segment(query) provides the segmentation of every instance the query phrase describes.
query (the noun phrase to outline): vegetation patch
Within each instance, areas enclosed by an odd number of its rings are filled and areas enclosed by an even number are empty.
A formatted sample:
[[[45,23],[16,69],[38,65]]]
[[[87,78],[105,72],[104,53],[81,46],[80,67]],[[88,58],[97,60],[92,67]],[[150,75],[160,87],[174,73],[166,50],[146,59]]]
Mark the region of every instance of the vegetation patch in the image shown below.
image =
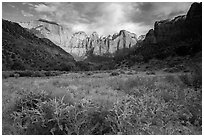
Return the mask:
[[[102,77],[81,77],[79,73],[70,74],[65,77],[56,77],[52,79],[44,79],[36,78],[30,79],[26,78],[21,78],[21,82],[17,79],[3,79],[3,134],[28,135],[114,135],[194,135],[202,133],[202,87],[187,86],[180,76],[171,74],[165,75],[145,75],[140,76],[130,75],[123,75],[112,77],[105,75]]]

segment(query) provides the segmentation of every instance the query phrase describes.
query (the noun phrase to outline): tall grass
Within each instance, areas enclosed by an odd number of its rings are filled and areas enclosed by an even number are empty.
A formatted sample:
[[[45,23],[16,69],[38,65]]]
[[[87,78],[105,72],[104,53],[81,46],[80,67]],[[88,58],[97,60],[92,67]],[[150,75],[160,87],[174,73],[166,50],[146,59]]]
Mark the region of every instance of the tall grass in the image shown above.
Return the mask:
[[[14,104],[7,115],[11,116],[12,120],[11,125],[12,134],[39,135],[110,135],[162,135],[190,135],[201,134],[202,130],[202,89],[183,86],[182,81],[179,76],[168,75],[163,78],[155,76],[141,77],[133,77],[129,76],[125,78],[113,77],[109,79],[104,79],[104,81],[88,79],[81,79],[77,78],[75,82],[64,79],[57,79],[51,80],[50,85],[45,85],[32,91],[27,91],[20,94],[18,98],[15,99]],[[68,88],[73,84],[74,85],[80,84],[81,87],[72,90]]]

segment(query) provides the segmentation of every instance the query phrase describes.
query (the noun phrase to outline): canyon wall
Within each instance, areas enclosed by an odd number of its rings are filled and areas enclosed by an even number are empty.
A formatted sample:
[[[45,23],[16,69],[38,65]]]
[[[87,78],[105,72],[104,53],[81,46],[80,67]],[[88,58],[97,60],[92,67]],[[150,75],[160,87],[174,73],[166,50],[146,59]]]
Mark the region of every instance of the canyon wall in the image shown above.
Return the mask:
[[[128,32],[129,31],[123,30],[122,30],[118,33],[113,34],[106,37],[104,36],[99,36],[97,32],[93,32],[89,37],[85,32],[82,31],[76,32],[72,34],[72,31],[68,27],[60,25],[55,22],[48,21],[46,20],[41,19],[37,20],[28,22],[22,22],[18,23],[23,27],[26,28],[37,36],[41,38],[47,38],[51,40],[54,43],[59,46],[67,52],[71,54],[75,57],[82,57],[87,55],[87,53],[101,56],[106,55],[113,55],[116,51],[134,46],[137,42],[137,38],[136,34]]]

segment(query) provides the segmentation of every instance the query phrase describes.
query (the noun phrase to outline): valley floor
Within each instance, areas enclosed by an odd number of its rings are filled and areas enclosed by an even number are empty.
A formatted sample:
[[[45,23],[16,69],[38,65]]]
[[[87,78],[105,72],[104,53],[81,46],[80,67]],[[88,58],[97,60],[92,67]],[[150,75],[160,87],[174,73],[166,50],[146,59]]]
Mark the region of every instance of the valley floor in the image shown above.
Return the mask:
[[[12,77],[2,80],[2,112],[3,134],[133,134],[183,134],[202,134],[202,89],[189,86],[191,81],[189,73],[167,73],[160,71],[152,73],[129,71],[124,71],[117,73],[113,71],[101,72],[90,72],[70,73],[52,77],[20,77],[16,78]]]

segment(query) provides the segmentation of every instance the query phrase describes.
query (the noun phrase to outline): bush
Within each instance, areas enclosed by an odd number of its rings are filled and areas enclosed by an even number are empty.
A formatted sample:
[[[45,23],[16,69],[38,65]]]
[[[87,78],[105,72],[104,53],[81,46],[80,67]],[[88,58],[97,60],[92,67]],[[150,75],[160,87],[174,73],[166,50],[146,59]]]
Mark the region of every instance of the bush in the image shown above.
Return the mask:
[[[19,78],[17,77],[21,76],[17,73],[15,73],[14,76],[15,78]]]
[[[110,76],[114,76],[121,75],[117,72],[113,72],[110,74]]]
[[[179,72],[180,70],[178,68],[174,67],[170,68],[167,68],[163,69],[164,72],[173,73]]]
[[[10,72],[2,71],[2,77],[3,79],[7,79],[7,78],[11,77],[12,73]]]
[[[30,70],[26,70],[24,71],[20,71],[18,72],[21,78],[22,77],[31,77],[33,73],[34,72]]]
[[[38,71],[26,70],[24,71],[3,71],[2,76],[4,77],[2,78],[15,77],[39,77],[52,76],[56,76],[67,72],[63,71]]]
[[[45,75],[43,71],[34,71],[32,75],[30,76],[35,77],[45,77]]]
[[[91,134],[115,134],[115,132],[111,127],[116,125],[114,122],[107,120],[108,116],[115,115],[110,111],[104,109],[100,107],[98,108],[94,106],[90,107],[88,102],[82,102],[78,104],[73,105],[69,105],[63,102],[63,98],[55,98],[53,99],[44,93],[34,93],[32,92],[26,95],[25,95],[18,101],[16,105],[15,110],[12,115],[14,122],[14,127],[20,134],[37,135],[44,135],[42,134],[48,135],[52,134],[56,135],[67,134],[65,135],[84,134],[82,135]]]
[[[192,87],[192,81],[190,79],[188,74],[182,74],[184,75],[179,75],[180,80],[184,83],[182,84],[186,84],[185,85],[190,87],[191,85]]]
[[[193,83],[192,83],[195,88],[201,88],[202,84],[202,63],[201,65],[197,64],[193,64],[195,65],[192,65],[193,69],[192,80]]]
[[[155,72],[153,71],[149,71],[145,73],[148,75],[155,75]]]
[[[173,97],[170,92],[163,93],[163,90],[152,88],[141,88],[137,90],[137,96],[134,94],[129,94],[117,99],[117,102],[110,102],[109,107],[105,107],[102,103],[89,99],[83,99],[75,103],[69,104],[64,101],[65,96],[57,98],[46,93],[37,91],[23,94],[15,104],[14,110],[12,114],[13,122],[13,128],[16,132],[16,134],[41,135],[97,135],[118,134],[122,135],[131,134],[163,134],[198,134],[194,131],[193,126],[200,127],[202,124],[202,99],[200,90],[196,92],[193,90],[184,90],[185,96],[182,104]]]
[[[193,69],[192,67],[192,73],[191,75],[187,74],[180,75],[179,77],[182,82],[186,85],[190,87],[194,87],[195,89],[203,87],[202,86],[202,66],[200,66],[196,64],[192,65]]]

